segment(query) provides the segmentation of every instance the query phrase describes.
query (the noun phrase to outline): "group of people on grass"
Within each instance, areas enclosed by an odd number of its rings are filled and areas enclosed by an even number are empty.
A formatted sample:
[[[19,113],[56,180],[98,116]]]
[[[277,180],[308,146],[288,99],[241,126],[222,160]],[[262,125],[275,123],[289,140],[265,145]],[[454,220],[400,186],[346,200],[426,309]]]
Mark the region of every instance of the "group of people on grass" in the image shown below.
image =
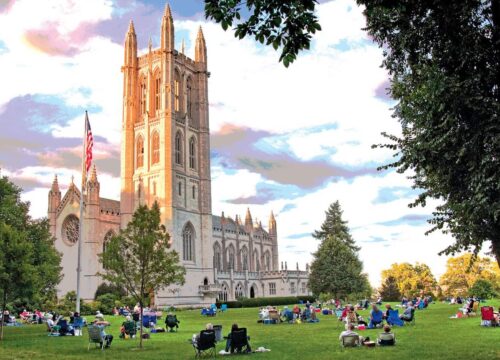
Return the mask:
[[[257,322],[262,323],[266,323],[269,321],[275,323],[297,323],[308,322],[313,323],[320,322],[316,315],[319,308],[307,302],[302,309],[297,303],[290,309],[287,305],[281,310],[278,308],[273,306],[261,307],[259,310],[259,318]]]

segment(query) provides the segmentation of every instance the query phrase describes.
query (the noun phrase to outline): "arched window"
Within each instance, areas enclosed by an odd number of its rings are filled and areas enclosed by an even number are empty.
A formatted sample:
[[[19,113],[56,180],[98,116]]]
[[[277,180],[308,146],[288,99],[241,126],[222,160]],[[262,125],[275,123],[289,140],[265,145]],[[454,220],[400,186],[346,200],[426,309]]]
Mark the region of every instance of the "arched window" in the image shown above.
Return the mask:
[[[248,270],[248,251],[245,245],[242,249],[241,253],[242,259],[242,271]]]
[[[182,196],[182,184],[180,181],[178,184],[178,195],[181,196]]]
[[[192,82],[191,78],[188,78],[186,85],[186,101],[187,111],[188,117],[192,119],[192,104],[193,100],[192,95]]]
[[[192,189],[192,198],[195,199],[196,197],[196,188],[193,184]]]
[[[143,76],[143,78],[141,78],[140,87],[140,114],[143,115],[146,113],[147,107],[146,109],[147,101],[147,89],[146,80]]]
[[[142,136],[140,136],[137,138],[136,145],[136,168],[139,168],[143,166],[144,162],[144,141]]]
[[[154,95],[155,95],[154,99],[155,99],[154,103],[155,107],[154,106],[155,111],[162,109],[161,108],[161,80],[160,73],[159,70],[156,74],[154,82]]]
[[[63,222],[62,227],[62,239],[67,245],[71,246],[77,243],[79,238],[79,220],[77,216],[72,214],[67,216]]]
[[[220,292],[218,297],[220,301],[225,302],[227,301],[228,297],[228,288],[226,284],[223,284],[221,288],[221,292]]]
[[[151,155],[151,164],[155,164],[159,163],[160,159],[160,140],[159,135],[157,131],[154,131],[152,135],[151,148],[152,146]]]
[[[242,297],[243,297],[243,288],[241,284],[242,283],[238,283],[237,287],[236,285],[235,294],[235,298],[238,299]]]
[[[228,269],[234,269],[235,267],[235,250],[233,245],[231,244],[228,250]]]
[[[271,263],[270,254],[268,250],[265,254],[265,269],[266,271],[270,271],[271,267]]]
[[[174,79],[174,111],[179,112],[181,108],[181,96],[180,92],[181,88],[180,77],[179,73],[175,70]]]
[[[193,261],[194,259],[194,236],[195,238],[194,229],[190,222],[184,227],[183,233],[182,231],[183,245],[183,260],[189,261]]]
[[[115,234],[114,233],[112,230],[109,230],[104,237],[103,242],[103,246],[102,253],[104,254],[106,251],[107,246],[110,241]],[[103,260],[103,268],[106,269],[107,269],[106,261],[105,263]]]
[[[196,141],[194,136],[190,138],[189,143],[189,167],[192,169],[196,169]]]
[[[260,265],[259,256],[257,250],[255,250],[254,253],[255,267],[255,271],[260,271]]]
[[[214,260],[213,267],[219,271],[221,271],[222,264],[221,263],[221,249],[219,244],[217,242],[214,246]]]
[[[182,138],[182,134],[179,130],[176,134],[175,139],[175,163],[179,165],[182,165],[182,153],[183,153],[182,149],[183,145]]]

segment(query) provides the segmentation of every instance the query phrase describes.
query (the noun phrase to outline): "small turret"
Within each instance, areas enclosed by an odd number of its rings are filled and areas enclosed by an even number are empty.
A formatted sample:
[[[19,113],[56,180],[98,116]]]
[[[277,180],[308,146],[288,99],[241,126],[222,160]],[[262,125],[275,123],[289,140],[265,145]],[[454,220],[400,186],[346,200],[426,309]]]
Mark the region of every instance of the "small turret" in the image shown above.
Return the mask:
[[[253,222],[251,214],[249,208],[247,208],[247,210],[245,218],[245,227],[246,231],[250,233],[252,230],[253,226]]]
[[[273,235],[276,236],[277,232],[277,226],[273,211],[271,211],[271,212],[268,224],[269,232],[269,233],[272,237]]]
[[[200,25],[198,32],[195,45],[195,61],[201,63],[206,67],[207,61],[207,51],[206,44],[201,26]]]
[[[87,210],[90,217],[98,217],[98,211],[97,207],[99,206],[100,192],[100,184],[97,178],[97,174],[95,165],[94,163],[91,174],[89,178],[87,185]],[[96,206],[96,208],[93,207]]]
[[[161,30],[161,49],[168,52],[172,52],[174,49],[174,27],[172,15],[170,7],[167,2],[165,9],[164,15],[162,19]]]
[[[137,67],[137,39],[133,22],[131,19],[129,26],[125,39],[125,47],[124,45],[125,50],[124,65],[126,66]]]
[[[56,236],[56,217],[57,209],[61,202],[61,194],[58,183],[57,175],[55,175],[51,188],[48,195],[48,216],[51,235]]]

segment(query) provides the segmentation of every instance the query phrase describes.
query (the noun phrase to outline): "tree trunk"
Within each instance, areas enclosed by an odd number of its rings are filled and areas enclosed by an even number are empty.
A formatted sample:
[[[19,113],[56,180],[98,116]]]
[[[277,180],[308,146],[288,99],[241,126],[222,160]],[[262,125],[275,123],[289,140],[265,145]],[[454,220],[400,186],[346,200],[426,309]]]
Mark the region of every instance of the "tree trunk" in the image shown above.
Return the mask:
[[[143,305],[142,301],[139,302],[140,310],[140,346],[139,346],[142,350],[143,344]]]
[[[0,341],[4,340],[3,339],[4,333],[4,314],[6,307],[6,291],[4,288],[4,293],[2,307],[0,325]]]

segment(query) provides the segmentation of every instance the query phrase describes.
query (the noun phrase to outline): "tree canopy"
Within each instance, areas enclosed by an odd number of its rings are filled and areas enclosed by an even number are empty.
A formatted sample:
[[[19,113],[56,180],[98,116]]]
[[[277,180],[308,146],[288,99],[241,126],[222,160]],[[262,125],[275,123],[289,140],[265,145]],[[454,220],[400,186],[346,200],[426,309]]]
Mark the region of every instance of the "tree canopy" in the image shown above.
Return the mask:
[[[47,220],[33,220],[28,216],[29,204],[21,201],[20,196],[22,190],[9,181],[7,177],[2,177],[0,181],[0,302],[2,314],[8,304],[14,302],[26,305],[39,306],[45,297],[49,297],[55,293],[55,288],[61,278],[60,255],[55,249]],[[1,324],[0,339],[3,339],[3,315],[0,322]]]
[[[321,242],[318,249],[313,255],[313,260],[310,268],[309,283],[310,288],[315,296],[322,293],[329,294],[335,298],[342,298],[344,299],[353,294],[369,293],[371,289],[366,274],[363,273],[363,264],[359,259],[357,253],[353,250],[343,241],[331,236],[329,236]]]
[[[115,286],[124,287],[135,299],[142,309],[149,299],[150,295],[173,284],[184,284],[185,269],[179,263],[179,257],[176,251],[169,250],[169,236],[164,227],[160,222],[160,211],[156,201],[150,210],[147,206],[139,206],[133,215],[132,219],[124,230],[121,230],[119,234],[111,238],[104,253],[99,255],[100,262],[106,264],[102,278]],[[140,347],[142,347],[142,310],[141,313],[141,332]]]
[[[400,301],[402,297],[402,296],[399,290],[398,284],[396,280],[393,276],[388,276],[382,284],[379,290],[380,295],[384,301]]]
[[[500,265],[500,120],[500,0],[472,0],[450,1],[414,0],[389,1],[357,0],[358,5],[364,6],[368,32],[383,49],[384,58],[383,65],[390,73],[390,94],[397,102],[394,114],[403,127],[401,136],[384,133],[391,143],[379,145],[394,150],[397,161],[380,169],[394,168],[401,173],[412,170],[414,186],[424,190],[411,206],[426,205],[427,199],[439,199],[442,203],[437,208],[431,221],[431,231],[439,230],[451,233],[456,241],[441,253],[454,254],[462,250],[472,250],[477,254],[484,242],[490,241],[492,251]],[[205,15],[221,23],[225,30],[236,20],[240,21],[235,28],[235,36],[254,35],[261,43],[272,44],[277,48],[283,41],[275,41],[277,34],[284,34],[285,43],[280,60],[287,66],[301,50],[309,48],[312,30],[319,30],[314,15],[315,1],[293,1],[259,0],[244,2],[240,0],[205,0]],[[241,20],[244,9],[253,14],[247,19]],[[305,12],[298,11],[302,2]],[[288,29],[281,24],[290,24]]]
[[[465,296],[469,293],[469,289],[473,286],[475,282],[481,279],[491,282],[496,289],[500,291],[500,270],[498,264],[493,261],[488,257],[478,257],[473,261],[473,255],[468,253],[457,257],[453,257],[448,259],[445,273],[440,277],[440,285],[443,291],[446,296]]]
[[[330,236],[344,242],[349,248],[358,252],[359,248],[355,244],[355,242],[351,235],[349,231],[348,222],[342,219],[343,212],[340,205],[339,201],[335,201],[335,202],[331,204],[326,212],[325,211],[326,216],[325,220],[321,226],[320,230],[314,230],[313,237],[319,240],[324,240]]]
[[[428,265],[420,263],[414,265],[407,263],[393,263],[390,268],[382,271],[382,284],[385,284],[390,277],[396,282],[400,294],[408,297],[419,296],[422,292],[426,295],[429,294],[433,294],[437,286],[437,282]]]

